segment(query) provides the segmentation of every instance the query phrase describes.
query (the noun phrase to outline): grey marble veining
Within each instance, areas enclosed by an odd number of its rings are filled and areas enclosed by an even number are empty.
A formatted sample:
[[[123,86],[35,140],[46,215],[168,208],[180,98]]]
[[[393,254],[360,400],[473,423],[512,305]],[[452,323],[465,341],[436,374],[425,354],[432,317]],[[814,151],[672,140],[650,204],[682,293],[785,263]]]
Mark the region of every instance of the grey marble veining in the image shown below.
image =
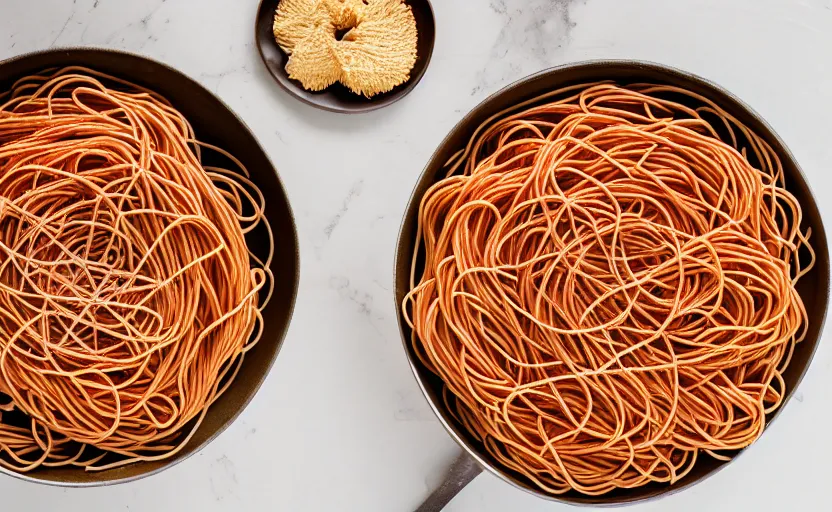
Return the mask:
[[[486,66],[478,71],[476,84],[471,90],[471,96],[477,96],[481,91],[492,92],[494,88],[541,69],[553,66],[561,61],[565,46],[568,46],[572,31],[577,25],[571,14],[573,4],[584,3],[572,0],[533,0],[520,2],[508,0],[492,0],[489,5],[492,11],[500,16],[501,27],[490,49]]]

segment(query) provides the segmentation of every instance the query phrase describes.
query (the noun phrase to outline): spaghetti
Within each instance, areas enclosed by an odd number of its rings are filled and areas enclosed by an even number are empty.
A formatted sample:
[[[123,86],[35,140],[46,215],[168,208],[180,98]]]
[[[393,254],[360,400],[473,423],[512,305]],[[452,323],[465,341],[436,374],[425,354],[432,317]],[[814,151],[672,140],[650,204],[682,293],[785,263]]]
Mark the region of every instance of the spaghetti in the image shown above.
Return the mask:
[[[143,460],[161,460],[177,454],[194,434],[208,408],[232,382],[245,354],[262,334],[262,310],[271,295],[273,238],[264,215],[264,199],[239,161],[219,148],[197,141],[189,122],[161,96],[125,81],[87,69],[70,67],[20,79],[0,99],[0,416],[0,466],[23,472],[45,467],[74,465],[97,471]],[[249,251],[245,237],[253,232],[268,239],[268,255],[262,260]],[[202,153],[208,150],[217,161],[231,162],[241,173],[202,163]]]
[[[448,174],[425,193],[420,204],[410,289],[402,305],[420,361],[444,381],[447,408],[504,470],[523,476],[546,493],[561,494],[572,490],[592,496],[656,482],[672,484],[686,475],[703,453],[723,460],[753,442],[764,430],[766,414],[780,406],[785,392],[782,374],[807,326],[806,311],[794,285],[815,263],[808,232],[801,231],[801,208],[786,189],[780,161],[766,142],[710,100],[677,87],[643,84],[623,86],[605,82],[567,87],[533,99],[492,116],[478,128],[467,145],[447,163]]]

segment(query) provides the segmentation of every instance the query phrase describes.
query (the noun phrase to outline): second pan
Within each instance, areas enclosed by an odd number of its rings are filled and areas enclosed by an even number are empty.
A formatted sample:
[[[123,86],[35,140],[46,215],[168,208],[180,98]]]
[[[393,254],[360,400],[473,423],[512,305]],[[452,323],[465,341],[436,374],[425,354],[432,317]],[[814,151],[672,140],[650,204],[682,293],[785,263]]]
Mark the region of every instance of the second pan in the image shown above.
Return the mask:
[[[806,307],[808,319],[808,332],[803,342],[796,345],[791,362],[783,376],[787,390],[782,405],[765,419],[767,426],[781,413],[807,370],[817,347],[827,308],[829,292],[829,254],[821,215],[806,179],[791,153],[774,131],[758,114],[731,93],[708,81],[680,70],[652,63],[633,61],[591,61],[560,66],[522,79],[487,98],[454,127],[430,159],[411,196],[400,231],[395,262],[395,298],[403,344],[414,375],[431,407],[449,434],[462,447],[463,453],[451,470],[446,481],[419,510],[426,511],[439,510],[483,468],[510,484],[545,500],[591,506],[611,506],[650,500],[684,490],[716,473],[730,463],[702,454],[690,473],[674,484],[651,484],[632,489],[619,489],[600,496],[589,496],[572,491],[559,495],[545,494],[524,477],[505,469],[490,456],[482,444],[457,422],[443,399],[444,383],[420,362],[411,343],[411,330],[401,314],[402,300],[408,292],[412,259],[414,255],[419,204],[426,191],[446,175],[445,165],[470,139],[476,128],[491,116],[523,101],[566,86],[609,80],[622,84],[645,82],[677,86],[700,95],[714,102],[765,140],[773,149],[783,164],[787,190],[796,197],[803,210],[802,228],[811,228],[811,242],[817,257],[814,268],[798,282],[797,289]]]

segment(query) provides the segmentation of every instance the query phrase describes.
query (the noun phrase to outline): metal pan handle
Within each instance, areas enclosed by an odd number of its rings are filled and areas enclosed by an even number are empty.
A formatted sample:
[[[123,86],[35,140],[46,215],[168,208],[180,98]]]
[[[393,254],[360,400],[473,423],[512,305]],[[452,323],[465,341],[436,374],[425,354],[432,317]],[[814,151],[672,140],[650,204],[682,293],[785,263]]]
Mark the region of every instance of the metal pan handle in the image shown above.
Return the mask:
[[[467,452],[463,451],[454,462],[449,469],[442,483],[414,512],[439,512],[469,483],[478,475],[482,472],[482,468]]]

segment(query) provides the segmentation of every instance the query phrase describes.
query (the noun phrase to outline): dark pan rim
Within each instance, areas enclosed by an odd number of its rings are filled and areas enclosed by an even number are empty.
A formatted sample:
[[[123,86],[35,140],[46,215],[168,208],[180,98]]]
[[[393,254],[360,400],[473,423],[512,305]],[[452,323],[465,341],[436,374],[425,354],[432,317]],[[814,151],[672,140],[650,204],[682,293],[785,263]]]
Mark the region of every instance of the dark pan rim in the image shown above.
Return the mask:
[[[300,266],[299,241],[294,214],[289,203],[285,187],[274,165],[252,130],[223,100],[186,74],[165,63],[137,53],[98,46],[71,46],[45,49],[28,52],[0,61],[0,71],[8,64],[39,55],[88,51],[121,55],[150,62],[180,76],[187,81],[192,88],[202,89],[215,100],[247,130],[255,143],[269,163],[279,186],[287,198],[288,220],[292,228],[292,244],[294,248],[294,261],[296,270],[292,285],[290,302],[288,310],[286,327],[275,341],[276,347],[274,355],[262,375],[258,380],[252,393],[241,404],[232,416],[206,440],[181,457],[169,459],[167,463],[153,470],[140,474],[111,480],[91,482],[49,480],[37,478],[37,473],[19,473],[0,466],[0,473],[31,483],[66,488],[88,488],[109,486],[132,482],[156,475],[177,465],[190,458],[201,451],[229,428],[238,418],[260,391],[263,383],[270,374],[281,350],[290,327],[296,304],[299,286]]]
[[[698,479],[679,485],[669,485],[656,495],[630,498],[623,497],[605,502],[603,495],[597,497],[585,496],[586,500],[565,499],[521,484],[501,469],[478,454],[446,419],[443,413],[444,408],[433,400],[425,383],[420,366],[411,353],[409,345],[409,328],[404,324],[401,307],[398,301],[398,265],[404,241],[404,229],[410,217],[410,211],[415,201],[420,201],[419,190],[428,175],[436,171],[437,160],[444,148],[456,133],[469,127],[477,116],[489,117],[489,112],[481,113],[482,108],[515,89],[548,75],[553,75],[576,69],[606,66],[628,66],[634,69],[652,70],[671,76],[681,77],[705,87],[729,100],[733,101],[761,126],[782,148],[777,155],[791,163],[796,171],[796,178],[805,185],[813,205],[817,209],[816,197],[801,167],[784,141],[762,116],[734,94],[713,82],[697,75],[674,67],[650,61],[627,59],[592,59],[559,65],[538,72],[520,79],[501,88],[478,103],[452,128],[439,144],[417,179],[407,204],[396,242],[393,273],[394,292],[393,300],[399,325],[400,336],[408,363],[421,391],[439,422],[456,443],[485,470],[516,488],[548,501],[583,507],[613,508],[657,500],[683,491],[712,477],[733,462],[760,439],[734,454],[729,461],[717,467]],[[782,403],[767,419],[762,435],[786,407],[811,365],[822,337],[827,315],[830,290],[828,285],[822,292],[825,306],[818,322],[818,333],[806,363],[799,373],[793,386],[787,390]],[[829,280],[830,266],[828,260],[825,268],[819,269]],[[819,213],[817,223],[825,238],[823,219]],[[816,249],[817,253],[828,252],[828,246]],[[589,502],[595,498],[599,502]]]
[[[430,17],[433,27],[433,36],[428,47],[428,53],[423,57],[424,65],[420,71],[406,82],[386,93],[382,93],[382,97],[377,102],[370,98],[367,103],[349,107],[334,106],[312,100],[300,93],[307,91],[299,86],[291,86],[280,77],[276,73],[266,60],[261,41],[257,34],[259,23],[260,13],[265,3],[275,0],[259,0],[255,18],[254,37],[258,52],[265,68],[276,83],[291,96],[309,106],[330,112],[342,114],[358,114],[371,112],[391,105],[399,101],[413,91],[426,73],[430,63],[434,49],[436,36],[435,30],[436,22],[435,14],[430,0],[423,0],[427,6],[427,13]],[[293,82],[287,75],[286,80]],[[278,51],[284,51],[278,47]]]

